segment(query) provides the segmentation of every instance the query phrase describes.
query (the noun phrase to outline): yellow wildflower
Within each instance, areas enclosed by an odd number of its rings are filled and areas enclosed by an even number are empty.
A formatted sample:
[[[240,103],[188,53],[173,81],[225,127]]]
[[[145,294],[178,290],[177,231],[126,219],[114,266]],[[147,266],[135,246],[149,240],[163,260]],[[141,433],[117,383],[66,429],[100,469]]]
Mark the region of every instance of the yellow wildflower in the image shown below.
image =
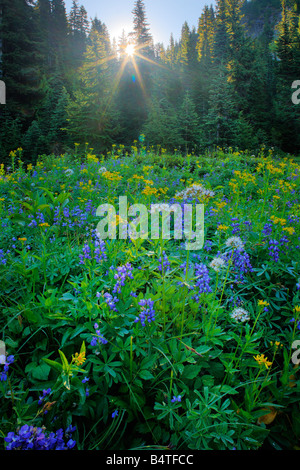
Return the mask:
[[[86,360],[85,355],[85,351],[84,351],[80,353],[75,353],[75,356],[72,356],[72,359],[75,364],[75,365],[79,366],[83,364]]]
[[[156,195],[158,190],[155,188],[151,188],[150,186],[146,186],[144,190],[143,189],[142,193],[149,196],[152,195]]]
[[[269,303],[267,301],[259,300],[258,300],[258,305],[261,306],[265,306],[263,307],[268,306],[269,306]]]
[[[266,368],[267,370],[272,364],[272,362],[268,361],[268,358],[263,355],[265,354],[260,354],[262,355],[253,356],[256,362],[260,365],[264,365]]]
[[[228,230],[228,226],[220,224],[217,228],[218,231],[226,231]]]
[[[283,231],[286,231],[290,234],[288,235],[293,235],[295,233],[295,229],[292,227],[283,227]]]

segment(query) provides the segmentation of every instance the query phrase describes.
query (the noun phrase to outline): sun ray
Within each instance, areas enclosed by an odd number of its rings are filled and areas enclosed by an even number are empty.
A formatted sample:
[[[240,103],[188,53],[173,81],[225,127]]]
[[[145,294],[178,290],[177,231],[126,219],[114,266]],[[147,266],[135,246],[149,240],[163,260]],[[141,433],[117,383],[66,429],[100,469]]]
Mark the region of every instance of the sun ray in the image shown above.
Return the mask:
[[[131,58],[131,59],[135,70],[141,87],[142,91],[144,95],[145,99],[148,99],[148,97],[144,84],[141,74],[134,57]]]
[[[141,88],[144,96],[145,100],[149,101],[149,97],[145,88],[144,82],[136,60],[137,57],[155,66],[162,68],[166,70],[171,70],[166,66],[161,64],[143,55],[141,52],[145,47],[145,44],[137,45],[130,43],[124,48],[123,52],[124,58],[122,62],[119,70],[113,83],[112,89],[104,110],[100,118],[104,118],[115,94],[122,78],[125,69],[127,64],[131,62],[133,66]],[[118,57],[115,53],[103,59],[99,59],[96,64],[102,64],[110,61]]]
[[[153,60],[143,55],[138,53],[139,52],[135,52],[135,56],[136,56],[154,65],[162,68],[166,70],[170,70],[169,67],[166,66],[158,63],[158,62],[153,61]]]
[[[125,58],[122,63],[115,80],[113,84],[112,90],[109,98],[106,105],[101,117],[104,117],[108,108],[119,85],[124,72],[126,66],[129,60],[129,57],[125,57]]]

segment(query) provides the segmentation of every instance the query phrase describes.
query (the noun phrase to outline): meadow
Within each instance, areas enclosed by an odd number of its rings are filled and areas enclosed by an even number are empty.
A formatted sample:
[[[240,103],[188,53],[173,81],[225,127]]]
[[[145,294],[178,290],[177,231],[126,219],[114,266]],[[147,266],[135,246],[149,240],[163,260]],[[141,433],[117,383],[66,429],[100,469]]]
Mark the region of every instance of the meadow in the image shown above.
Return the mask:
[[[1,242],[0,257],[0,338],[5,346],[5,354],[0,355],[0,449],[133,450],[143,449],[220,450],[299,449],[300,428],[298,355],[295,341],[300,340],[300,271],[299,267],[300,223],[300,162],[288,155],[277,155],[273,149],[260,148],[255,155],[230,148],[218,148],[203,155],[175,153],[171,155],[164,149],[146,148],[142,142],[135,142],[129,150],[115,145],[107,155],[95,155],[89,145],[75,144],[74,150],[61,156],[41,155],[35,165],[22,163],[22,148],[11,152],[9,167],[1,165],[0,182]],[[127,196],[129,204],[174,203],[204,204],[205,236],[202,250],[186,250],[183,240],[117,239],[99,240],[95,229],[99,220],[95,211],[100,204],[117,202],[119,196]]]

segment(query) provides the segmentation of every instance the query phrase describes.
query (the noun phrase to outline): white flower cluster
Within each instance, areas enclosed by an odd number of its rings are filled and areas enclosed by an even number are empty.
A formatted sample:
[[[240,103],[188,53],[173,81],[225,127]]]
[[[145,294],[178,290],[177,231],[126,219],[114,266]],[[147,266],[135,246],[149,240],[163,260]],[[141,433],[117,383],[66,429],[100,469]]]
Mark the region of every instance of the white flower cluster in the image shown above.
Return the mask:
[[[224,259],[220,257],[215,257],[211,262],[209,266],[217,273],[221,271],[221,270],[225,265],[225,261]]]
[[[231,247],[241,249],[239,250],[244,250],[244,244],[240,237],[235,236],[231,236],[233,237],[228,238],[225,243],[227,247]]]
[[[237,322],[244,322],[250,320],[249,311],[248,313],[245,309],[238,307],[239,308],[235,308],[230,315],[232,319],[233,319]]]
[[[201,185],[200,185],[195,184],[190,187],[186,188],[186,189],[179,192],[175,195],[176,198],[187,199],[200,199],[198,200],[208,199],[214,197],[215,193],[212,190],[208,189]]]
[[[99,168],[98,173],[101,174],[106,172],[108,170],[104,167],[100,167],[102,168]]]

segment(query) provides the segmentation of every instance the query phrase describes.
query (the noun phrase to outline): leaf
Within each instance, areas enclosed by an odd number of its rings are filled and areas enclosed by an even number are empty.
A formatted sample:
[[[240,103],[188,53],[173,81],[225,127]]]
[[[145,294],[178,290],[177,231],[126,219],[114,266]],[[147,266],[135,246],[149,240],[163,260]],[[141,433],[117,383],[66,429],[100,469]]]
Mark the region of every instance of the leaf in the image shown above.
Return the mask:
[[[60,373],[61,373],[62,369],[62,365],[56,361],[51,360],[47,358],[43,358],[42,360],[51,367],[56,370]]]
[[[182,379],[193,379],[198,376],[199,372],[200,374],[201,366],[189,365],[184,367],[184,370],[182,375]]]
[[[63,371],[61,375],[64,387],[65,386],[69,391],[71,387],[70,384],[70,377],[68,371],[67,373]]]
[[[229,394],[233,395],[238,393],[238,391],[230,386],[228,385],[218,385],[213,388],[213,391],[216,392],[220,393],[222,395]]]
[[[62,363],[62,368],[64,371],[68,371],[69,369],[69,365],[66,357],[64,353],[60,350],[57,351],[59,352]]]
[[[50,372],[51,368],[49,365],[45,364],[40,364],[32,369],[32,377],[38,380],[44,381],[47,380]]]
[[[139,372],[139,374],[140,378],[141,378],[145,380],[149,380],[154,378],[153,374],[149,371],[147,370],[143,370]]]
[[[84,353],[85,355],[86,349],[84,340],[81,346],[80,353],[80,354]]]
[[[258,418],[258,422],[259,424],[263,423],[267,425],[271,424],[274,420],[275,419],[278,412],[277,411],[274,407],[269,407],[271,408],[266,408],[262,410],[270,411],[268,413]]]

